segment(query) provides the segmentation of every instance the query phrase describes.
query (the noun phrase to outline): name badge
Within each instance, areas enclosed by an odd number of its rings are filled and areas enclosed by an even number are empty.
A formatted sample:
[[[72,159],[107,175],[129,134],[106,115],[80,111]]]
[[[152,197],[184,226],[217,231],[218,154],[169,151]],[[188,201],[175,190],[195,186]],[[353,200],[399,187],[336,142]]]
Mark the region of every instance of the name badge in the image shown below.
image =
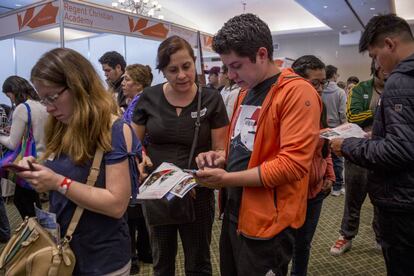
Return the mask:
[[[369,95],[368,94],[364,94],[363,97],[364,99],[368,99],[369,97]]]
[[[200,111],[200,117],[206,116],[205,115],[207,111],[207,108],[206,107],[201,110]],[[197,118],[197,111],[193,112],[191,112],[191,117],[193,118]]]

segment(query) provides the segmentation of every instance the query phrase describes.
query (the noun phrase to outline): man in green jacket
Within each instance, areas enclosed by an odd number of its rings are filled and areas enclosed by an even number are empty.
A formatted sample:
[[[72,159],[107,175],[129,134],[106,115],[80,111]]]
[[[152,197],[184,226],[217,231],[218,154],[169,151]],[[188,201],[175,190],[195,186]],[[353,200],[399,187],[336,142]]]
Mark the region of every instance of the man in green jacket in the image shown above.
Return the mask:
[[[346,190],[344,212],[341,225],[340,236],[330,250],[330,253],[335,256],[341,255],[352,248],[352,239],[357,235],[359,226],[361,207],[367,195],[367,184],[368,170],[357,165],[345,159],[345,184]],[[370,133],[372,127],[375,108],[377,104],[384,87],[384,73],[381,67],[375,67],[374,61],[371,66],[371,73],[374,77],[369,80],[361,82],[352,88],[348,96],[347,107],[346,113],[348,122],[357,124],[367,132]],[[377,238],[378,237],[376,213],[376,209],[374,208],[373,228]]]

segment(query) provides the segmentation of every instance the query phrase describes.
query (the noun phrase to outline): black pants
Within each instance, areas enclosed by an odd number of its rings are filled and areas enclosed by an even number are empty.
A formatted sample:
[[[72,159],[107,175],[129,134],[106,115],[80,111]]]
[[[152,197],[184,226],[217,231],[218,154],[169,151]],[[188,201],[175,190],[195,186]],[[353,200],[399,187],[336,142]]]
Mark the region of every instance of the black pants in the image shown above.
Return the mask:
[[[34,217],[35,215],[34,205],[35,203],[38,208],[41,208],[41,205],[38,193],[36,191],[23,188],[18,185],[16,185],[15,190],[14,199],[13,201],[19,213],[23,219],[27,216],[30,217]]]
[[[287,274],[288,266],[293,254],[293,248],[295,236],[295,230],[290,228],[284,230],[273,238],[265,240],[251,239],[247,238],[242,235],[237,234],[237,224],[229,220],[225,213],[220,240],[220,268],[222,276],[239,276],[268,275],[283,276]]]
[[[196,218],[194,222],[185,224],[166,225],[158,226],[150,226],[149,228],[153,259],[154,276],[175,276],[175,263],[177,251],[177,231],[180,235],[184,251],[185,263],[185,272],[186,276],[208,276],[212,275],[212,269],[210,257],[210,248],[212,227],[214,219],[214,194],[211,189],[201,188],[196,188],[196,198],[194,201],[195,214]]]
[[[152,259],[152,254],[147,227],[145,221],[144,217],[142,213],[141,205],[137,205],[135,206],[128,206],[127,212],[128,216],[128,225],[131,238],[131,260],[134,261],[142,260],[147,262]]]
[[[380,208],[378,210],[378,218],[381,241],[380,241],[386,265],[388,276],[412,276],[414,272],[414,213],[408,213],[390,212],[384,209]]]
[[[361,208],[367,196],[368,174],[368,170],[353,163],[345,159],[345,188],[346,186],[345,201],[344,212],[341,225],[340,234],[348,240],[353,239],[357,234],[359,229]],[[377,241],[379,240],[379,234],[377,218],[377,211],[375,205],[372,225]]]

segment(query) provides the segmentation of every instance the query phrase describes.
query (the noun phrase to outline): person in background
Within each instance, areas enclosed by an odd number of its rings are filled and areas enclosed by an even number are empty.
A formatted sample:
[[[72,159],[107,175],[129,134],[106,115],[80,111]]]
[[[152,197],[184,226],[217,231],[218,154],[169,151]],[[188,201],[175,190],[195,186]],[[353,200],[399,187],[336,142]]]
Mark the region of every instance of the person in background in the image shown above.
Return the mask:
[[[296,229],[302,226],[305,220],[309,175],[313,155],[319,140],[321,101],[316,91],[309,82],[296,74],[290,68],[281,70],[273,62],[273,45],[271,32],[267,24],[253,14],[243,14],[229,19],[213,38],[213,50],[217,52],[228,69],[228,76],[236,82],[242,89],[239,96],[228,134],[228,151],[226,155],[212,151],[202,153],[196,158],[199,169],[196,174],[197,182],[203,186],[216,189],[225,188],[227,193],[220,242],[220,270],[222,276],[279,275],[287,275],[288,265],[292,257]],[[226,170],[222,169],[226,161],[227,156]]]
[[[345,92],[346,87],[346,83],[343,81],[337,81],[337,83],[336,83],[338,87],[344,90]]]
[[[351,249],[353,239],[357,235],[359,227],[361,209],[368,192],[368,170],[355,164],[348,160],[345,160],[345,184],[346,190],[344,211],[340,229],[340,235],[330,250],[331,255],[338,256]],[[371,71],[372,79],[361,82],[352,88],[348,95],[347,106],[347,114],[348,122],[358,124],[366,132],[370,133],[372,129],[372,125],[376,107],[384,88],[384,72],[380,66],[375,66],[375,62],[372,60]],[[377,217],[377,210],[374,206],[374,215],[372,224],[377,240],[379,235]]]
[[[414,265],[414,138],[414,38],[409,24],[403,19],[393,14],[373,16],[366,26],[359,43],[359,52],[369,51],[369,56],[374,59],[376,64],[381,67],[387,80],[376,109],[374,119],[371,138],[360,138],[332,139],[331,144],[332,150],[339,154],[355,164],[369,169],[368,180],[368,193],[373,204],[377,207],[379,238],[387,270],[387,275],[398,276],[406,276],[413,275]]]
[[[70,241],[70,246],[76,257],[76,264],[73,274],[97,276],[106,275],[129,275],[131,262],[130,239],[125,213],[131,196],[136,197],[137,193],[138,174],[137,161],[140,157],[141,145],[130,126],[118,117],[118,108],[113,98],[106,90],[92,64],[78,52],[68,48],[56,48],[44,54],[34,66],[31,72],[31,80],[39,94],[41,100],[50,115],[45,131],[46,150],[43,157],[44,163],[40,164],[33,160],[34,171],[20,172],[19,176],[24,177],[39,192],[50,191],[50,212],[55,213],[61,229],[62,239],[66,232],[77,205],[85,209]],[[95,185],[91,186],[85,184],[91,169],[92,161],[98,149],[104,153]],[[27,167],[27,160],[21,160],[21,164]]]
[[[138,203],[136,199],[131,198],[127,210],[129,231],[131,238],[131,274],[138,274],[139,270],[139,261],[143,261],[145,263],[152,263],[152,255],[148,232],[142,211],[141,204]],[[122,90],[127,99],[128,106],[123,115],[123,119],[128,123],[131,124],[134,110],[139,99],[143,91],[143,89],[150,86],[153,79],[150,65],[133,64],[126,67],[122,83]]]
[[[219,77],[219,85],[223,87],[220,93],[223,99],[229,119],[232,117],[235,106],[235,102],[238,96],[240,89],[240,87],[236,84],[234,80],[230,79],[228,75],[228,68],[226,65],[222,65]]]
[[[142,140],[147,133],[149,142],[146,151],[153,164],[152,170],[156,168],[163,162],[170,162],[181,168],[187,168],[194,135],[198,101],[201,96],[201,103],[200,116],[201,122],[197,146],[191,161],[191,169],[197,168],[195,161],[197,154],[209,150],[224,153],[225,142],[224,138],[227,131],[228,120],[224,104],[219,92],[213,89],[203,88],[201,94],[197,92],[195,58],[191,45],[181,37],[171,36],[160,44],[157,54],[157,67],[165,76],[168,82],[145,89],[137,103],[133,118],[137,135]],[[179,233],[184,251],[186,275],[212,275],[212,270],[210,258],[210,247],[212,226],[214,219],[214,191],[203,187],[196,187],[194,200],[195,220],[189,223],[149,226],[154,265],[154,275],[160,275],[171,276],[175,275],[175,263],[177,251],[177,232]],[[151,212],[147,209],[144,201],[143,206],[145,216],[151,216]]]
[[[339,76],[337,67],[329,64],[326,68],[326,75],[328,83],[322,93],[322,100],[326,108],[327,112],[327,123],[330,128],[334,128],[347,122],[346,113],[346,95],[345,91],[338,86],[336,82]],[[338,157],[332,151],[332,157],[336,179],[333,185],[331,194],[334,196],[339,196],[345,193],[344,181],[343,174],[344,165],[344,161],[343,157]]]
[[[10,238],[10,226],[6,211],[2,194],[2,189],[0,186],[0,243],[6,243]],[[2,106],[0,106],[0,133],[2,134],[9,133],[6,130],[8,126],[8,116],[6,112]],[[0,150],[3,151],[3,147]],[[2,156],[3,152],[1,152]]]
[[[45,146],[44,129],[48,116],[45,106],[41,102],[39,97],[32,85],[25,79],[18,76],[9,76],[3,84],[3,91],[10,99],[15,108],[12,117],[12,123],[9,136],[0,135],[0,144],[11,150],[15,150],[20,144],[25,133],[29,118],[28,107],[30,110],[30,114],[31,125],[36,146],[37,157],[40,158],[45,151]],[[13,201],[20,214],[23,219],[27,216],[31,217],[35,216],[34,204],[41,209],[41,205],[38,193],[36,191],[27,189],[16,185]]]
[[[304,225],[297,230],[295,239],[294,250],[292,261],[291,276],[306,276],[312,241],[319,219],[324,198],[330,190],[335,178],[328,140],[319,137],[319,142],[313,157],[310,171],[308,196],[306,216]],[[306,55],[299,58],[292,63],[292,68],[297,74],[310,81],[314,88],[321,94],[324,88],[327,83],[324,63],[316,57],[312,55]],[[323,106],[320,122],[320,129],[327,128],[326,115],[326,108]]]
[[[209,70],[208,81],[207,87],[215,89],[219,91],[223,88],[222,84],[219,83],[219,79],[220,67],[218,66],[214,66]]]
[[[360,82],[358,77],[354,76],[351,76],[347,79],[346,88],[344,89],[347,95],[348,95],[351,89]]]
[[[106,81],[112,93],[114,93],[114,97],[117,101],[118,105],[123,112],[127,108],[126,97],[123,92],[122,89],[123,74],[125,73],[126,62],[123,56],[119,53],[115,51],[110,51],[105,53],[98,59],[101,64],[106,78]]]

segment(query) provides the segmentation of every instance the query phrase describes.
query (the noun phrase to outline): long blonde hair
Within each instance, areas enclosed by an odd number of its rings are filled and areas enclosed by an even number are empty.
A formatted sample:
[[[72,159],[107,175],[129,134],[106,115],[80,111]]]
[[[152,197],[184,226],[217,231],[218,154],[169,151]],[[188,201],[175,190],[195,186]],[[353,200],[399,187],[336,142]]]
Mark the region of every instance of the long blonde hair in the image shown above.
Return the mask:
[[[118,115],[118,109],[116,104],[110,93],[106,91],[102,82],[92,65],[89,61],[76,51],[65,48],[56,48],[44,54],[35,65],[31,72],[31,82],[39,82],[47,86],[62,87],[66,86],[72,94],[74,107],[72,117],[68,124],[64,124],[52,116],[50,116],[45,128],[46,151],[42,159],[46,159],[53,154],[57,156],[63,153],[68,155],[76,164],[81,164],[93,158],[97,147],[105,151],[111,151],[111,125],[112,115]]]

